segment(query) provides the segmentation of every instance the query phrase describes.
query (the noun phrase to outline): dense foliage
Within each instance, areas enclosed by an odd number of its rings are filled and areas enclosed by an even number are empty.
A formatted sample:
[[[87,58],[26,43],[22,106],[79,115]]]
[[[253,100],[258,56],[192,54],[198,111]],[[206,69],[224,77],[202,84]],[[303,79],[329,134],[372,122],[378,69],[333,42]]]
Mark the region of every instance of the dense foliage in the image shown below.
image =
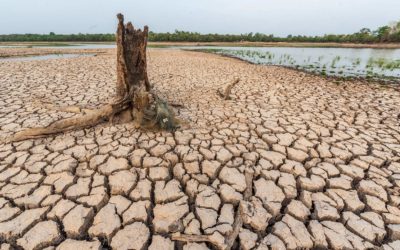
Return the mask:
[[[286,37],[275,37],[272,35],[257,33],[252,33],[236,35],[230,34],[202,34],[195,32],[176,31],[173,33],[159,33],[149,32],[149,41],[183,42],[238,42],[242,41],[257,42],[335,42],[342,43],[346,42],[353,43],[377,43],[400,42],[400,21],[391,25],[380,27],[377,30],[373,31],[367,28],[363,28],[358,32],[352,34],[342,35],[329,34],[322,36],[295,36],[289,35]],[[20,34],[0,35],[0,42],[5,42],[10,41],[14,42],[27,41],[33,42],[40,41],[55,41],[59,42],[74,41],[94,42],[103,41],[115,41],[115,34],[55,34],[53,31],[48,34]]]
[[[83,33],[75,34],[55,34],[53,31],[48,34],[20,34],[0,35],[0,42],[22,42],[26,41],[33,42],[52,41],[60,42],[75,41],[90,42],[111,41],[115,41],[115,34],[81,34]]]

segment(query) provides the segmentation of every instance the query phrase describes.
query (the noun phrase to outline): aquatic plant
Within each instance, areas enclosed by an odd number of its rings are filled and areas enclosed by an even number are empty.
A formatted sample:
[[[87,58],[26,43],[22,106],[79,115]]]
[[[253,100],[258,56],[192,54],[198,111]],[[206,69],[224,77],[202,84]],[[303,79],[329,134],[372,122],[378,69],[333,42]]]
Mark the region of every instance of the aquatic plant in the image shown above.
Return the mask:
[[[333,60],[332,59],[331,67],[334,68],[336,63],[342,58],[339,56],[335,56]]]
[[[361,59],[360,58],[356,58],[356,60],[354,62],[355,65],[360,65],[361,61]]]
[[[270,51],[264,51],[256,49],[235,49],[207,48],[201,50],[204,51],[236,57],[250,61],[256,64],[273,65],[282,65],[292,67],[298,69],[303,69],[311,72],[313,71],[322,75],[327,75],[325,74],[340,76],[364,76],[369,75],[380,79],[384,75],[389,75],[384,72],[394,72],[395,75],[400,68],[400,59],[392,60],[385,58],[378,58],[370,57],[363,68],[355,67],[363,62],[361,58],[342,57],[341,55],[337,55],[332,58],[330,62],[324,62],[323,55],[317,57],[307,56],[302,58],[295,57],[289,53],[273,53]],[[397,74],[400,79],[400,72]],[[343,62],[339,64],[339,63],[343,58]],[[376,71],[381,74],[376,75]]]

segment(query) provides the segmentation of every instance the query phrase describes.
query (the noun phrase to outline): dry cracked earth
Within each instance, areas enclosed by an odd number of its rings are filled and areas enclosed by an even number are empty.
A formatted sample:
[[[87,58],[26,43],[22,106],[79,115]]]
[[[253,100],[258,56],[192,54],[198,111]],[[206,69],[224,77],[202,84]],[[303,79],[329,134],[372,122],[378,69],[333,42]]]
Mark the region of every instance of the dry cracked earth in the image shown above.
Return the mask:
[[[172,133],[137,130],[132,124],[103,124],[95,127],[40,139],[0,145],[0,249],[200,249],[225,249],[232,237],[235,241],[231,249],[400,249],[400,93],[399,88],[353,81],[339,82],[288,69],[253,65],[236,60],[203,53],[155,49],[149,51],[149,76],[157,92],[171,103],[183,105],[174,108],[177,115],[191,125]],[[77,115],[64,108],[61,113],[58,108],[73,105],[96,107],[109,101],[113,94],[116,78],[115,50],[107,50],[105,54],[91,57],[24,62],[0,62],[0,134],[3,138],[28,127],[44,126],[60,119]],[[241,80],[233,89],[230,100],[221,100],[216,91],[237,78]],[[198,240],[186,242],[189,234]]]

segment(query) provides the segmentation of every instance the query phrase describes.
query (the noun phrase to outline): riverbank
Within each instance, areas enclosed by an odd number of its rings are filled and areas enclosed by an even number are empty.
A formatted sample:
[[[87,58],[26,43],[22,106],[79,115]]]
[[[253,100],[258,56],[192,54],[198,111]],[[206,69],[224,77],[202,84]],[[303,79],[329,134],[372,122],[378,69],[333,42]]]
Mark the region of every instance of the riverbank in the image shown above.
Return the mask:
[[[399,247],[400,189],[400,138],[399,120],[400,92],[379,84],[348,81],[338,84],[332,80],[281,67],[256,65],[234,59],[204,53],[176,50],[150,49],[148,59],[149,80],[154,86],[153,90],[170,103],[178,104],[174,109],[176,115],[190,126],[172,133],[137,130],[133,124],[102,124],[95,127],[40,139],[0,145],[0,214],[7,215],[0,219],[0,240],[4,246],[33,248],[37,245],[82,249],[107,247],[144,249],[150,246],[154,249],[174,248],[179,245],[186,249],[223,249],[226,237],[231,236],[239,208],[243,222],[234,249],[251,249],[256,246],[297,249],[325,248],[330,249],[368,249],[381,245],[393,250]],[[78,114],[57,111],[55,107],[74,105],[96,107],[109,101],[115,92],[116,72],[115,50],[98,50],[99,56],[24,62],[0,62],[0,138],[29,127],[45,126],[61,118],[73,117]],[[206,242],[182,243],[177,234],[209,235]],[[216,93],[237,78],[241,81],[232,89],[231,100],[224,100]]]
[[[400,43],[375,44],[367,44],[345,43],[311,43],[289,42],[150,42],[149,44],[153,45],[162,46],[215,46],[238,47],[304,47],[337,48],[370,48],[389,49],[393,49],[400,48]]]
[[[357,43],[311,43],[303,42],[305,43],[297,42],[151,42],[150,40],[149,45],[151,47],[187,46],[209,46],[244,47],[300,47],[341,48],[368,48],[391,49],[396,49],[400,48],[400,43],[359,44]],[[0,46],[9,46],[11,45],[22,46],[73,46],[77,44],[115,44],[112,42],[0,42]]]

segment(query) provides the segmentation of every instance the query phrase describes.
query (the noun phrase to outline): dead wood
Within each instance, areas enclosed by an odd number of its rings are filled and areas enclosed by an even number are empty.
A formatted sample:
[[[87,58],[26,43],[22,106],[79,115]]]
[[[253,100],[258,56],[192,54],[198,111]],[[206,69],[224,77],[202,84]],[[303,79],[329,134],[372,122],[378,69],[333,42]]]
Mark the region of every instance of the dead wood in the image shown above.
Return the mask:
[[[233,88],[240,80],[239,78],[236,78],[234,81],[226,86],[224,91],[223,91],[220,89],[217,91],[220,96],[225,100],[229,100],[230,99],[230,95]]]
[[[253,186],[253,182],[254,170],[246,168],[245,171],[245,176],[246,188],[244,192],[243,198],[244,199],[239,202],[238,210],[235,217],[233,225],[233,229],[232,231],[227,237],[225,241],[226,245],[226,250],[231,249],[235,241],[239,234],[243,224],[243,211],[244,201],[248,201],[251,196],[252,196]]]
[[[216,237],[215,233],[211,235],[189,235],[185,234],[177,233],[171,235],[171,239],[174,240],[188,242],[208,242],[214,244],[218,249],[225,250],[231,250],[238,236],[243,225],[243,210],[244,202],[249,200],[252,195],[253,187],[253,181],[254,171],[251,169],[245,169],[245,174],[246,188],[244,192],[244,199],[240,201],[238,207],[232,227],[232,230],[230,234],[226,236],[224,243],[219,242],[217,237]]]
[[[130,21],[124,26],[124,19],[122,14],[118,14],[117,17],[119,21],[116,38],[117,46],[117,71],[116,96],[114,102],[95,109],[83,109],[78,106],[73,106],[61,108],[57,110],[80,114],[80,116],[57,121],[46,127],[26,129],[13,135],[12,137],[5,140],[7,142],[14,142],[29,139],[45,137],[50,135],[93,126],[105,121],[117,122],[125,122],[133,120],[137,127],[142,127],[148,129],[156,129],[173,130],[177,128],[179,122],[175,117],[174,113],[167,103],[152,92],[147,73],[147,62],[146,55],[148,32],[147,26],[142,30],[134,28]],[[50,104],[47,108],[52,108]]]
[[[79,117],[75,117],[54,122],[54,123],[46,127],[38,128],[33,128],[22,131],[15,134],[8,142],[15,142],[30,139],[42,138],[52,134],[55,134],[72,130],[77,129],[81,129],[96,125],[103,121],[107,120],[113,112],[112,106],[110,104],[92,112]]]
[[[192,242],[213,242],[211,236],[212,235],[192,235],[176,233],[171,235],[171,239],[175,241]]]
[[[244,200],[247,201],[252,196],[253,192],[253,184],[254,170],[249,168],[246,168],[245,171],[245,178],[246,188],[244,192]]]
[[[189,242],[208,242],[212,244],[218,248],[216,249],[226,249],[226,245],[224,242],[223,236],[220,234],[216,232],[210,235],[194,235],[182,234],[178,232],[171,235],[171,239],[176,241]]]
[[[33,106],[41,108],[44,108],[48,110],[52,110],[69,113],[82,114],[89,113],[95,109],[78,105],[59,106],[47,101],[35,100],[32,102]]]

